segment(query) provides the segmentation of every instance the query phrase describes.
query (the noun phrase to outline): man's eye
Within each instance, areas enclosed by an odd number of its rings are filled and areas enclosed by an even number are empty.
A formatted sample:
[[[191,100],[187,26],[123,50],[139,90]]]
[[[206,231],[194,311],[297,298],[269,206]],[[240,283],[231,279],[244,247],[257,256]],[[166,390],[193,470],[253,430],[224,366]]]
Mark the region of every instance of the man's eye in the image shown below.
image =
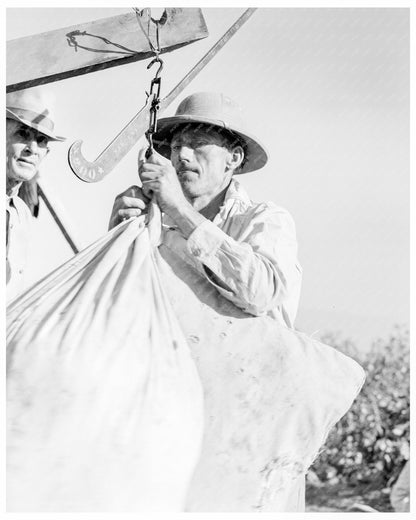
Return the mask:
[[[43,135],[38,135],[36,139],[37,143],[39,147],[47,147],[49,142],[49,138],[47,136]]]
[[[22,128],[16,132],[18,137],[22,138],[24,140],[28,140],[30,136],[30,132]]]

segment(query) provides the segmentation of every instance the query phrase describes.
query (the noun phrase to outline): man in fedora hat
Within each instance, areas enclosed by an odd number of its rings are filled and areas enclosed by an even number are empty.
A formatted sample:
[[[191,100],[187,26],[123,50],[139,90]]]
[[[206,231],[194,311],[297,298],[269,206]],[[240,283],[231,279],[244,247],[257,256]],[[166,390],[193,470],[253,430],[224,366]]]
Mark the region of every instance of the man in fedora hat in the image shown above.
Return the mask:
[[[11,299],[18,295],[24,288],[24,273],[27,260],[28,242],[30,235],[31,212],[26,204],[19,196],[19,191],[25,183],[33,182],[38,172],[41,163],[48,153],[50,141],[62,141],[66,138],[55,135],[50,95],[38,88],[32,88],[6,94],[6,248],[7,298]]]
[[[110,229],[123,220],[144,213],[151,197],[155,198],[164,215],[165,229],[164,241],[171,239],[168,230],[176,230],[187,242],[187,253],[200,267],[200,272],[216,287],[220,294],[251,315],[269,315],[289,327],[293,327],[298,305],[301,282],[301,269],[297,257],[297,245],[294,222],[287,211],[271,203],[254,203],[234,176],[257,170],[266,165],[268,157],[264,146],[244,129],[241,111],[237,104],[222,94],[203,92],[190,95],[181,102],[174,116],[160,119],[153,139],[155,151],[146,161],[142,152],[139,158],[139,171],[142,187],[132,186],[116,198],[110,220]]]

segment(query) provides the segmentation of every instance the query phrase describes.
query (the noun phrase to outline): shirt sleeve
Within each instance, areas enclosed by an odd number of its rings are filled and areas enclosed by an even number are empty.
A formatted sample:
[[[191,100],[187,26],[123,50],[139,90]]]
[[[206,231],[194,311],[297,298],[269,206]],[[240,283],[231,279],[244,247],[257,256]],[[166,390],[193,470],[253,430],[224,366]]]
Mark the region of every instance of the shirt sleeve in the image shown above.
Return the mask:
[[[288,321],[293,324],[298,305],[301,279],[301,268],[297,259],[297,244],[295,226],[292,218],[287,211],[270,204],[264,204],[244,215],[238,215],[233,218],[226,232],[210,221],[206,221],[196,228],[187,241],[188,253],[202,264],[207,278],[222,295],[246,312],[258,316],[277,308],[289,317]]]

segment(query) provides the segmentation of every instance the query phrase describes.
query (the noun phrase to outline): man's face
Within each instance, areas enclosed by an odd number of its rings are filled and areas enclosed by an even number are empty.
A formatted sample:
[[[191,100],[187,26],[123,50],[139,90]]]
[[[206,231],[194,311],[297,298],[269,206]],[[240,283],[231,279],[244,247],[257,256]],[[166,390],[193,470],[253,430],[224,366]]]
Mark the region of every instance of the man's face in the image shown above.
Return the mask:
[[[7,180],[16,183],[31,180],[35,175],[43,158],[47,155],[49,138],[45,135],[17,121],[10,119],[6,119],[6,164]]]
[[[219,132],[208,127],[200,128],[187,128],[174,133],[171,143],[171,161],[176,171],[184,193],[188,198],[192,198],[209,195],[215,195],[228,185],[233,172],[228,167],[232,153],[227,146],[225,139]]]

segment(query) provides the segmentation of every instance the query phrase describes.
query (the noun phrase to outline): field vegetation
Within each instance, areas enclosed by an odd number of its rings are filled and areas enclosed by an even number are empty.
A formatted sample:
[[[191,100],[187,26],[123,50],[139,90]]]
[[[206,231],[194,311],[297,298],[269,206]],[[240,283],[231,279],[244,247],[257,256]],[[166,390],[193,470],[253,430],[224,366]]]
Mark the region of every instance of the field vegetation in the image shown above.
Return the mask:
[[[367,376],[363,389],[346,415],[338,422],[330,433],[324,446],[307,475],[307,511],[342,511],[365,510],[365,506],[380,511],[392,511],[389,499],[391,489],[405,463],[409,459],[410,445],[410,396],[409,333],[407,329],[396,327],[388,338],[377,340],[367,352],[359,353],[353,343],[334,334],[327,334],[320,339],[325,343],[331,345],[357,360],[365,369]]]

